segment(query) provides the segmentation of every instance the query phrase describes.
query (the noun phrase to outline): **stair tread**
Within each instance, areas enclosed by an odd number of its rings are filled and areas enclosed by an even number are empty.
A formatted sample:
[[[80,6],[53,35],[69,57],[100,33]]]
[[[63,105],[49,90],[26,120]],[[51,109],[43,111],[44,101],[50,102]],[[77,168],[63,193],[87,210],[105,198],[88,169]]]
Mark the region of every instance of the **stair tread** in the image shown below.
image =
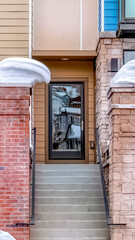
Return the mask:
[[[106,220],[102,187],[100,173],[99,165],[91,164],[54,164],[52,165],[48,164],[44,165],[38,164],[36,167],[36,179],[35,192],[36,196],[35,201],[35,225],[31,227],[31,240],[109,240],[109,232]]]
[[[41,238],[37,237],[39,238],[30,238],[33,240],[45,240],[43,239],[48,240],[92,240],[90,239],[95,240],[109,240],[109,238],[107,237],[95,237],[97,238],[93,237],[86,238],[82,238],[76,237],[78,238],[62,238],[64,237],[60,238],[53,238],[55,237],[51,238],[53,237],[49,238],[45,238],[47,237]]]

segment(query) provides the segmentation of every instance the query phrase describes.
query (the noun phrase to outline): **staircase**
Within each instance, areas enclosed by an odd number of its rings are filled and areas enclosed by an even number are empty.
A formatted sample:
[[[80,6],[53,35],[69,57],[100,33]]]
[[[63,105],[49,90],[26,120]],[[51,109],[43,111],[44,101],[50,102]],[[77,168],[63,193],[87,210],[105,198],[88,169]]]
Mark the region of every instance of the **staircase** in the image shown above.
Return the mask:
[[[36,206],[35,210],[36,214],[35,219],[35,225],[31,227],[31,240],[109,240],[109,231],[107,227],[106,220],[100,174],[99,169],[99,165],[49,165],[36,165],[36,198],[35,202]]]

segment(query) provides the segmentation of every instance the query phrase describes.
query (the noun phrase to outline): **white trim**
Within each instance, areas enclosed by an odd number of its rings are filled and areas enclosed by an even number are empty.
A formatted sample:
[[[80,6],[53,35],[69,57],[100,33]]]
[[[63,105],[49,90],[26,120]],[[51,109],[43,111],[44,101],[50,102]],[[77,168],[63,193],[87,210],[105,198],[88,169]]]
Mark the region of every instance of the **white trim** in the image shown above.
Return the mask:
[[[104,30],[104,0],[102,0],[101,5],[102,3],[101,14],[101,32],[105,31]]]
[[[31,143],[32,131],[32,106],[31,108],[32,104],[32,98],[30,95],[30,101],[29,112],[30,116],[29,125],[29,143],[31,147]]]
[[[31,36],[32,32],[32,0],[29,0],[29,58],[32,58],[32,34]]]
[[[80,50],[82,50],[82,0],[80,0]]]

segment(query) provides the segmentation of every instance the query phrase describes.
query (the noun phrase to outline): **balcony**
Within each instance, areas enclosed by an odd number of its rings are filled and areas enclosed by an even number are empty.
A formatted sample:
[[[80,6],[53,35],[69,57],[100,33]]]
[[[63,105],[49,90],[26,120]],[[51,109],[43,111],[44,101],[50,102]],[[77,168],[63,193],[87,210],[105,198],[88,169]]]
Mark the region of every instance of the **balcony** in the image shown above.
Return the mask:
[[[119,0],[119,17],[117,33],[117,37],[120,37],[125,38],[123,37],[130,38],[134,38],[135,36],[135,0]]]

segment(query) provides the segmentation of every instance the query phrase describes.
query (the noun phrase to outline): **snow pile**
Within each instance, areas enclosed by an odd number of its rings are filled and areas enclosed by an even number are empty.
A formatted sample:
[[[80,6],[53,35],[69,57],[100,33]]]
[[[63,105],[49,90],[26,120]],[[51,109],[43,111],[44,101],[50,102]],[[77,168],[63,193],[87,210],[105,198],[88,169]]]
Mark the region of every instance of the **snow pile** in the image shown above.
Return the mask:
[[[0,229],[0,240],[14,240],[16,239],[7,232],[1,231]]]
[[[124,65],[118,72],[111,81],[111,83],[110,87],[135,87],[135,60],[133,60],[129,62]]]
[[[50,79],[50,74],[51,76],[49,69],[43,64],[38,61],[32,59],[26,58],[8,58],[0,62],[0,86],[10,86],[14,87],[18,86],[23,87],[32,87],[36,83],[40,82],[44,82],[49,83]]]

